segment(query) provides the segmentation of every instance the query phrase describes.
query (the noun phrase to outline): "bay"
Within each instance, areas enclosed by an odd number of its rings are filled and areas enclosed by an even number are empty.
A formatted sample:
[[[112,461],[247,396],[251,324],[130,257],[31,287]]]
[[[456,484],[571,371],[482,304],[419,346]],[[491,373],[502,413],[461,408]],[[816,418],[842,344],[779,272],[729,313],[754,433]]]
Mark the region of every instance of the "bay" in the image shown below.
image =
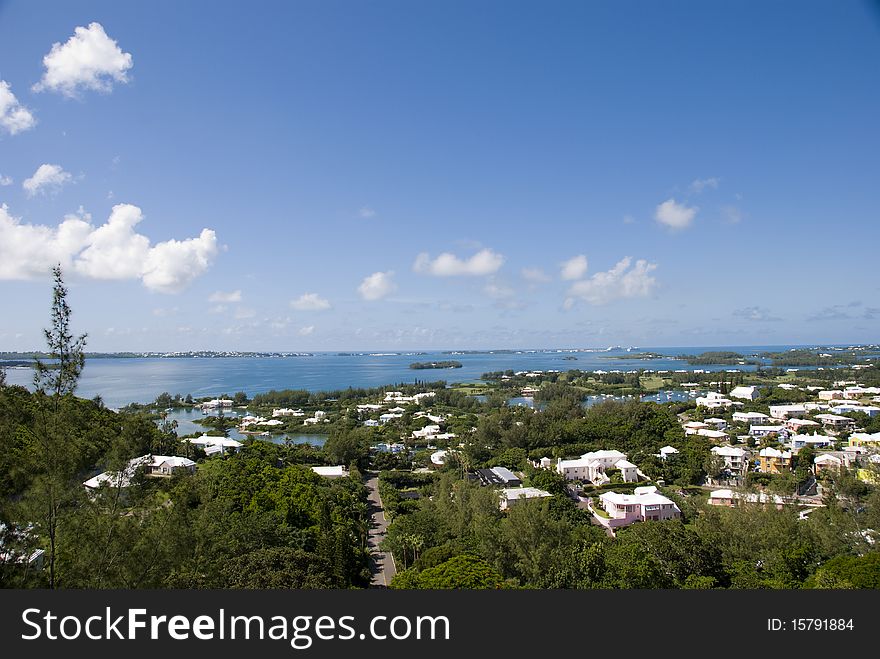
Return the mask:
[[[585,371],[680,370],[694,371],[755,370],[755,365],[715,365],[692,367],[674,356],[696,354],[708,351],[732,350],[747,356],[762,352],[787,350],[797,346],[683,347],[618,349],[583,351],[565,349],[481,352],[317,353],[305,356],[285,357],[231,357],[197,358],[152,357],[146,358],[88,358],[76,394],[87,399],[100,396],[108,407],[117,408],[132,402],[149,403],[162,393],[213,397],[243,391],[250,396],[274,389],[304,389],[312,392],[341,390],[350,387],[374,387],[419,381],[476,382],[486,372],[510,370],[519,371],[580,369]],[[33,373],[30,368],[6,368],[7,383],[30,386]],[[454,360],[462,363],[462,368],[416,370],[408,367],[411,362]],[[639,359],[625,358],[633,352],[651,352],[664,356],[657,359]]]

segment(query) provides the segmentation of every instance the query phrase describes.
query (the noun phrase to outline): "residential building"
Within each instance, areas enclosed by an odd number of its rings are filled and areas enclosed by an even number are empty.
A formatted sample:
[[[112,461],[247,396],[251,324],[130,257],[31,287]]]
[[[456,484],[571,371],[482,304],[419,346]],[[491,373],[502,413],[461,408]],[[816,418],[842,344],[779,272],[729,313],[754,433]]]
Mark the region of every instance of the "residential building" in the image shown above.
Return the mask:
[[[734,494],[732,490],[728,489],[719,489],[711,492],[708,499],[708,503],[711,505],[731,507],[734,505]]]
[[[773,433],[780,435],[787,431],[786,427],[782,425],[754,425],[750,426],[749,433],[750,436],[758,438],[766,436]]]
[[[515,488],[505,488],[500,491],[500,497],[499,506],[502,511],[508,510],[512,506],[522,501],[544,498],[552,496],[549,492],[533,487],[517,487]]]
[[[315,466],[311,468],[314,473],[327,478],[340,478],[349,476],[349,469],[343,465],[336,465],[334,466]]]
[[[96,489],[105,484],[111,487],[119,487],[128,488],[138,469],[143,469],[146,477],[169,477],[174,474],[184,472],[193,473],[196,469],[196,462],[184,457],[147,454],[129,461],[126,467],[120,471],[106,471],[87,480],[82,484],[88,489]]]
[[[495,467],[488,469],[477,469],[476,472],[482,485],[493,486],[516,487],[523,485],[521,479],[508,469],[504,467]]]
[[[640,521],[657,521],[680,517],[681,511],[673,501],[658,493],[657,488],[653,486],[635,488],[633,494],[625,494],[614,492],[606,492],[599,496],[600,503],[608,518],[594,511],[594,518],[598,523],[611,529],[619,528]]]
[[[668,458],[669,456],[674,455],[679,453],[679,450],[671,446],[668,445],[661,448],[659,452],[658,457],[664,460]]]
[[[732,398],[742,399],[752,401],[756,400],[759,396],[758,388],[755,386],[739,386],[730,391],[729,397]]]
[[[792,450],[796,451],[807,446],[811,446],[815,449],[821,448],[825,448],[834,444],[835,438],[825,435],[812,434],[814,435],[795,435],[789,440],[789,445]]]
[[[769,406],[770,416],[776,419],[788,419],[794,417],[801,417],[805,415],[807,411],[803,404],[786,404],[784,405],[773,405]]]
[[[720,446],[710,448],[712,454],[722,459],[724,463],[724,467],[731,472],[741,472],[747,467],[748,461],[748,452],[744,449],[740,447]]]
[[[792,432],[799,433],[804,430],[813,427],[817,427],[821,424],[813,420],[797,418],[791,418],[786,421],[785,427]]]
[[[780,450],[770,447],[762,449],[759,453],[759,471],[765,473],[778,474],[791,470],[791,464],[792,452],[789,450]]]
[[[703,436],[713,440],[714,441],[725,441],[729,439],[729,437],[727,433],[723,431],[711,429],[701,429],[697,431],[698,436]]]
[[[708,418],[704,420],[704,423],[712,427],[716,430],[724,430],[728,427],[728,423],[725,419],[717,418]]]
[[[849,436],[849,447],[859,447],[880,449],[880,432],[871,434],[867,433],[854,433]]]
[[[822,423],[824,427],[834,430],[839,431],[855,428],[855,421],[849,417],[841,416],[837,414],[820,414],[815,416],[816,420]]]
[[[817,396],[819,400],[824,400],[826,401],[842,399],[843,397],[843,391],[839,390],[824,390],[818,392]]]
[[[207,435],[200,436],[202,437],[185,439],[183,441],[194,445],[204,450],[207,455],[224,454],[228,452],[237,452],[244,445],[240,442],[226,437],[219,437]]]
[[[633,482],[637,480],[637,476],[635,466],[628,462],[626,454],[615,450],[601,450],[583,454],[580,458],[569,460],[560,460],[557,464],[557,471],[569,480],[584,480],[596,483],[609,480],[605,475],[606,471],[613,468],[620,469],[624,482]],[[625,463],[619,466],[620,462]]]
[[[732,416],[734,422],[750,424],[757,424],[759,425],[771,418],[766,414],[758,412],[734,412]]]

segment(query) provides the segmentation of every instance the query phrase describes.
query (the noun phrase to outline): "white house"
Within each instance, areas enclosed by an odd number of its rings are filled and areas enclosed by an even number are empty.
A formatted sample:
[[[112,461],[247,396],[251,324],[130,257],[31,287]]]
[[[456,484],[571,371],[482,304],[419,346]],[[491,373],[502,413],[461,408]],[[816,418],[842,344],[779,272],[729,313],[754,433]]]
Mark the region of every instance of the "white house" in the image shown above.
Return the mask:
[[[701,429],[697,431],[698,436],[703,436],[713,440],[714,441],[723,441],[729,439],[728,435],[725,431],[710,429]]]
[[[880,414],[880,407],[872,406],[866,406],[855,403],[843,403],[831,408],[830,411],[836,414],[842,414],[856,412],[864,413],[870,417],[874,417]]]
[[[758,412],[734,412],[732,417],[734,422],[753,424],[760,424],[768,420],[770,417],[766,414]]]
[[[671,455],[677,454],[679,453],[678,449],[668,445],[661,448],[658,455],[661,459],[665,460]]]
[[[759,396],[758,388],[755,386],[739,386],[730,391],[729,397],[732,398],[742,399],[752,401],[756,400]]]
[[[764,437],[772,433],[781,434],[787,429],[782,425],[752,425],[749,430],[749,435],[753,437]]]
[[[787,404],[785,405],[773,405],[769,406],[770,416],[776,419],[786,419],[794,417],[801,417],[805,415],[807,410],[802,404]]]
[[[632,495],[613,492],[608,492],[598,496],[608,518],[594,512],[594,519],[600,524],[611,529],[623,527],[638,521],[663,520],[679,517],[681,512],[677,505],[666,497],[658,493],[657,488],[652,486],[636,487]]]
[[[606,470],[614,468],[620,469],[624,482],[633,482],[637,480],[637,470],[633,464],[628,462],[626,454],[615,450],[601,450],[583,454],[580,458],[572,460],[560,460],[557,464],[557,471],[569,480],[586,480],[592,482],[603,482],[609,480],[605,475]]]
[[[786,421],[785,426],[787,429],[793,432],[798,433],[805,429],[812,427],[817,427],[821,424],[813,420],[797,418],[793,418]]]
[[[300,410],[296,410],[288,408],[279,408],[277,409],[273,409],[272,417],[285,417],[302,416],[305,414]]]
[[[810,446],[814,448],[824,448],[833,445],[835,438],[824,435],[812,434],[814,435],[796,435],[792,437],[789,442],[789,445],[792,450],[798,450],[807,446]]]
[[[207,455],[224,454],[228,452],[237,452],[244,445],[236,440],[224,437],[218,437],[206,435],[200,437],[181,440],[203,449]]]
[[[715,392],[709,392],[703,397],[697,397],[696,402],[697,406],[705,407],[709,409],[728,408],[736,404],[737,404],[720,394]]]
[[[724,430],[728,427],[728,422],[724,419],[718,418],[708,418],[704,420],[704,424],[705,423],[717,430]]]
[[[196,468],[196,462],[184,457],[146,454],[147,455],[132,459],[122,471],[109,471],[101,473],[87,480],[82,484],[88,489],[95,489],[106,483],[111,487],[129,487],[137,469],[142,468],[146,476],[157,477],[168,477],[179,472],[186,472],[193,473]]]
[[[447,457],[449,452],[446,450],[438,450],[431,454],[430,459],[431,463],[433,467],[438,468],[442,466],[446,463]]]
[[[815,416],[816,420],[822,423],[824,427],[836,430],[843,430],[855,427],[856,424],[854,420],[848,417],[837,415],[839,414],[820,414]]]
[[[684,430],[687,435],[696,434],[701,430],[709,429],[709,425],[707,423],[698,421],[689,421],[682,426]]]
[[[317,466],[311,467],[312,471],[321,476],[329,478],[337,478],[349,476],[349,470],[343,465],[337,465],[333,466]]]
[[[533,487],[517,487],[515,488],[504,488],[499,491],[500,497],[499,507],[502,511],[507,510],[518,502],[526,500],[544,498],[552,496],[549,492]]]
[[[720,446],[710,448],[712,454],[722,459],[725,467],[730,471],[739,472],[747,465],[748,459],[746,450],[740,447]]]
[[[841,399],[843,398],[843,391],[839,390],[822,390],[824,391],[819,391],[817,395],[820,400],[825,400],[827,401]]]

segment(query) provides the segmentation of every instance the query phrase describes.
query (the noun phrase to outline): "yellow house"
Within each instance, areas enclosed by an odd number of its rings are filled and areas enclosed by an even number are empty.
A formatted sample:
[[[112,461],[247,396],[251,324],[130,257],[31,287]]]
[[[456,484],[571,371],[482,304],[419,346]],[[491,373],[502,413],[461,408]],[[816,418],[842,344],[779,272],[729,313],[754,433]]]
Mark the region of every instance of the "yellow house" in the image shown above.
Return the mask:
[[[791,463],[792,455],[791,451],[783,451],[769,447],[759,451],[759,470],[764,473],[777,474],[782,473],[791,469]]]
[[[853,433],[849,439],[849,446],[853,447],[874,448],[880,448],[880,433],[875,433],[871,434],[865,433]]]

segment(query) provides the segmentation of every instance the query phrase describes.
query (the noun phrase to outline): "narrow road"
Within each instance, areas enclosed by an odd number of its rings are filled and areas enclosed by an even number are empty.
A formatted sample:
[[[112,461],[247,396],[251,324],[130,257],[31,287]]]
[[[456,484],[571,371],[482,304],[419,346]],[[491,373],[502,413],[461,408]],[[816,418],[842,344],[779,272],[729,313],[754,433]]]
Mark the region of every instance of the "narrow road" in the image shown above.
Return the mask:
[[[372,574],[371,587],[387,587],[396,573],[396,567],[390,552],[383,552],[379,550],[379,545],[385,537],[388,525],[384,512],[383,505],[378,490],[378,475],[369,473],[364,485],[369,489],[368,498],[372,522],[368,535],[368,546],[371,558],[370,567]]]

